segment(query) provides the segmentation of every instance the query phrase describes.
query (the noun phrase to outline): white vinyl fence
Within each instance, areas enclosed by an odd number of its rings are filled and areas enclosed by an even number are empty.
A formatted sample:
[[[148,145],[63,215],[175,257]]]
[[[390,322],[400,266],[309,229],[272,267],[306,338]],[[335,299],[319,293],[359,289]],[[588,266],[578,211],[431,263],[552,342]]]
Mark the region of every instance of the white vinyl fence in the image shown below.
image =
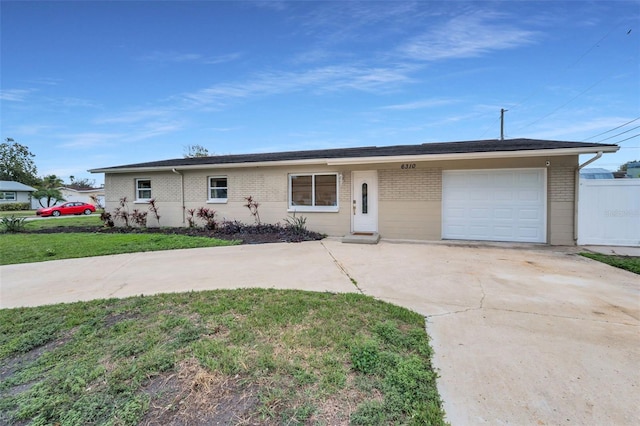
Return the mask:
[[[581,179],[579,187],[578,220],[578,245],[606,245],[629,246],[640,246],[640,179],[619,179],[593,180]]]

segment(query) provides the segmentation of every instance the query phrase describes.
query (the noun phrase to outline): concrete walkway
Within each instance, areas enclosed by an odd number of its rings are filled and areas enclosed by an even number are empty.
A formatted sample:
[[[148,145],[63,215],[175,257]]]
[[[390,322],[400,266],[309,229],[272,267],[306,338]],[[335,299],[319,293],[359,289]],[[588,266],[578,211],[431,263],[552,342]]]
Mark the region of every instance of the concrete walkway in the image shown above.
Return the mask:
[[[510,247],[473,244],[405,244],[351,245],[332,240],[318,242],[211,248],[110,256],[0,267],[0,308],[27,306],[99,298],[219,288],[264,287],[339,292],[358,291],[414,310],[425,316],[435,352],[434,363],[440,374],[439,387],[449,420],[454,425],[497,424],[640,424],[640,294],[639,276],[572,254],[574,249],[549,248],[542,246]]]

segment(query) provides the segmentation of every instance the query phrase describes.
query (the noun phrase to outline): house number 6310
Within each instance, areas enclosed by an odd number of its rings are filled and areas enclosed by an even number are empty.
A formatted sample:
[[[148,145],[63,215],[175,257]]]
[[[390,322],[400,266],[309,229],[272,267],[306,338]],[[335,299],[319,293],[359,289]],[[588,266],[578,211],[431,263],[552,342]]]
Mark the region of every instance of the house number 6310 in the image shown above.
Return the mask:
[[[416,168],[416,164],[414,163],[405,163],[401,165],[401,169],[414,169]]]

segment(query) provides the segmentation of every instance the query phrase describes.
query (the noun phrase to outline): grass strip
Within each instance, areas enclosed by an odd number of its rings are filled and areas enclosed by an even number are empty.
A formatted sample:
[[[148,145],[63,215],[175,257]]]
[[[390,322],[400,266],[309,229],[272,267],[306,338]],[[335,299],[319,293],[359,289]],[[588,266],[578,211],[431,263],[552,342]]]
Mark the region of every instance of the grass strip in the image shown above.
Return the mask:
[[[632,272],[640,275],[640,257],[634,256],[611,255],[607,255],[596,253],[585,252],[581,252],[580,255],[595,260],[605,263],[612,266]]]
[[[446,425],[436,385],[436,375],[431,364],[431,350],[422,315],[360,294],[338,294],[266,289],[243,289],[169,294],[4,310],[0,310],[0,424],[122,425],[151,424],[382,424]]]
[[[19,233],[0,235],[0,265],[4,265],[96,256],[126,253],[192,248],[224,246],[237,244],[237,242],[221,240],[212,238],[177,235],[149,234],[121,234],[75,233],[36,234]]]

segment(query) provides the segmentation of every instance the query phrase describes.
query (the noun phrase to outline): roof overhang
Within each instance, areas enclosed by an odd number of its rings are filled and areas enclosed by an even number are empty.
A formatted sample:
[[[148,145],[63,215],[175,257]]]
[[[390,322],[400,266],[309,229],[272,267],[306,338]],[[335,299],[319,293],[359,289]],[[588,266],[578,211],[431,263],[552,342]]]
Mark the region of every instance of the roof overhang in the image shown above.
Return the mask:
[[[519,158],[528,157],[544,157],[573,155],[592,154],[600,151],[610,153],[618,151],[619,147],[613,145],[612,147],[592,148],[576,148],[554,149],[507,151],[461,153],[435,154],[382,157],[368,157],[356,158],[334,159],[328,160],[327,165],[351,165],[379,163],[414,162],[467,160],[482,159]]]
[[[209,164],[141,167],[104,168],[87,170],[92,173],[114,173],[149,172],[215,169],[246,168],[289,166],[324,165],[334,166],[412,162],[444,161],[465,160],[536,157],[544,157],[574,155],[592,154],[597,152],[612,153],[619,150],[619,146],[601,146],[598,147],[564,148],[552,149],[524,150],[456,153],[388,156],[366,157],[322,158],[299,160],[290,160],[255,162]]]

